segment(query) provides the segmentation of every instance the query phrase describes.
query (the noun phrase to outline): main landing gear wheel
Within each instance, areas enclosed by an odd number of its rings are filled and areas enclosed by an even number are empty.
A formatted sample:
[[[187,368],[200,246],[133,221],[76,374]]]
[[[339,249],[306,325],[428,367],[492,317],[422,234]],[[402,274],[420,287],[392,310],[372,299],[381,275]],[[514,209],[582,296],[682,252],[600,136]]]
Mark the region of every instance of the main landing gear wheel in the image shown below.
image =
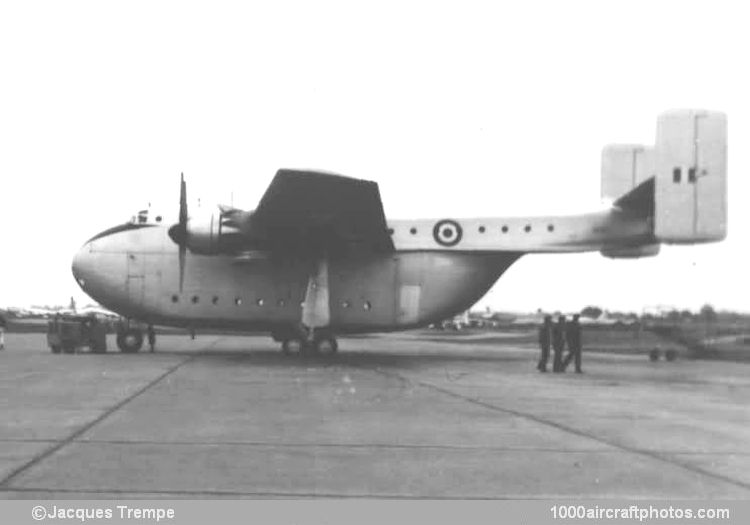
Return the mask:
[[[285,339],[282,343],[282,353],[286,355],[301,353],[303,352],[304,342],[300,339],[294,338],[292,339]]]
[[[337,353],[338,349],[338,343],[334,337],[317,338],[312,342],[298,338],[286,339],[282,342],[282,353],[285,355],[297,354],[302,355],[332,355]]]
[[[325,337],[315,340],[313,344],[315,352],[325,355],[333,355],[337,353],[338,349],[338,344],[336,338],[332,337]]]
[[[121,352],[126,353],[135,353],[141,350],[143,342],[143,335],[139,330],[133,329],[127,329],[117,334],[117,345]]]

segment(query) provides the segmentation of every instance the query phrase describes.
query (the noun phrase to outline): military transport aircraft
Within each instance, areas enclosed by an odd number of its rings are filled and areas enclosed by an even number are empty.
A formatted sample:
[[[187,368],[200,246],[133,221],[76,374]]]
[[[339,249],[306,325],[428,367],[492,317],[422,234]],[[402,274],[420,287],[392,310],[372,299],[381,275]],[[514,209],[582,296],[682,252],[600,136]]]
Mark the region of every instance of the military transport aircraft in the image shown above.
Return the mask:
[[[726,236],[726,115],[697,109],[666,112],[658,120],[655,145],[608,145],[602,152],[602,197],[615,200],[610,210],[573,216],[457,219],[450,217],[402,221],[385,219],[377,183],[322,172],[279,170],[253,212],[224,206],[205,218],[189,216],[185,180],[181,180],[178,222],[170,225],[144,214],[92,237],[73,258],[73,275],[83,290],[101,304],[127,318],[147,323],[184,327],[192,330],[211,328],[270,333],[285,351],[336,352],[336,334],[389,331],[428,325],[465,310],[481,298],[505,270],[524,254],[597,251],[616,259],[657,255],[661,243],[687,244],[719,241]],[[120,350],[133,353],[142,347],[143,334],[131,324],[117,334]]]

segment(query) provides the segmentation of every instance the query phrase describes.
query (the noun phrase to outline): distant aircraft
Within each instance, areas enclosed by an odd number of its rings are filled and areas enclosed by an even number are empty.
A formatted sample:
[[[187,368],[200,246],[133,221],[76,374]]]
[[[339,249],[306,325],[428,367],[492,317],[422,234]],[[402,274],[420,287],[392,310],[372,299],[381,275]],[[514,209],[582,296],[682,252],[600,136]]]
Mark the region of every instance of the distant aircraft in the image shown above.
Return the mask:
[[[434,323],[464,311],[481,298],[505,270],[524,254],[597,251],[611,258],[631,258],[657,255],[661,243],[688,244],[718,241],[726,236],[726,118],[723,113],[683,109],[662,114],[658,120],[655,146],[609,145],[602,151],[602,196],[615,201],[611,209],[582,215],[505,218],[386,220],[376,182],[311,171],[279,170],[253,212],[225,206],[205,218],[189,216],[185,180],[181,179],[178,223],[168,225],[142,211],[130,222],[105,230],[87,241],[73,259],[73,275],[83,290],[106,308],[141,322],[197,329],[211,328],[269,332],[285,351],[337,351],[336,334],[400,330]],[[117,338],[121,351],[138,351],[144,335],[136,328],[124,328]],[[575,167],[561,166],[561,175]]]

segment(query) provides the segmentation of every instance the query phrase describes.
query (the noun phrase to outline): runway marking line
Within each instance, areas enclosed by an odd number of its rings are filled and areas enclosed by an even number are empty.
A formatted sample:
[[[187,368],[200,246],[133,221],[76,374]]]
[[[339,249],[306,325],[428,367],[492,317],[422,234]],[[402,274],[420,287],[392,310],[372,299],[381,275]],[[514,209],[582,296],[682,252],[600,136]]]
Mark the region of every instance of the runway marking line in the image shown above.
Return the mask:
[[[104,411],[98,416],[89,422],[80,427],[65,438],[58,441],[25,463],[14,469],[0,481],[0,490],[19,490],[10,486],[10,483],[21,474],[49,457],[84,434],[98,424],[153,387],[185,365],[200,356],[200,353],[195,353],[171,367],[139,389]],[[220,339],[218,339],[208,347],[211,348],[217,344]]]
[[[563,424],[528,413],[494,404],[421,380],[413,380],[396,372],[354,365],[353,369],[364,370],[394,378],[408,384],[415,384],[427,389],[494,411],[504,413],[589,439],[621,451],[649,458],[746,489],[750,489],[750,484],[686,463],[674,460],[656,451],[627,446]],[[197,358],[205,355],[205,350],[212,348],[219,342],[219,338],[208,347],[191,355],[168,369],[157,377],[60,441],[46,440],[1,440],[14,441],[54,442],[52,446],[12,471],[0,481],[0,493],[15,492],[23,493],[42,492],[46,493],[141,494],[137,491],[102,489],[54,489],[38,487],[13,487],[9,484],[21,474],[43,461],[65,446],[73,442],[95,426],[184,366]],[[386,495],[264,491],[250,492],[233,491],[149,490],[142,494],[207,496],[289,497],[359,498],[416,499],[435,499],[416,495],[390,494]],[[512,496],[499,497],[447,496],[439,499],[516,499]],[[303,444],[299,446],[351,446],[344,444]],[[554,449],[553,452],[587,453],[587,450],[570,450]],[[106,440],[85,440],[77,443],[110,443]],[[238,442],[237,445],[249,445],[262,446],[266,443],[248,443]],[[594,453],[607,453],[607,450],[598,450]],[[140,443],[129,441],[122,443],[135,444]],[[349,363],[338,363],[347,366],[353,366]],[[280,443],[268,443],[278,447]],[[426,447],[422,445],[413,445],[419,448]],[[184,444],[167,442],[162,444]],[[217,445],[207,441],[207,445]],[[374,444],[361,446],[380,446]]]
[[[371,370],[384,376],[396,378],[404,382],[421,386],[454,398],[461,400],[498,412],[504,413],[535,422],[542,425],[549,426],[568,433],[587,438],[622,451],[642,456],[672,465],[734,485],[738,487],[750,490],[750,483],[739,480],[686,463],[671,458],[654,451],[632,447],[612,441],[558,422],[540,417],[533,414],[493,404],[480,399],[458,393],[431,383],[419,380],[414,381],[407,377],[396,372],[391,372],[376,368]]]

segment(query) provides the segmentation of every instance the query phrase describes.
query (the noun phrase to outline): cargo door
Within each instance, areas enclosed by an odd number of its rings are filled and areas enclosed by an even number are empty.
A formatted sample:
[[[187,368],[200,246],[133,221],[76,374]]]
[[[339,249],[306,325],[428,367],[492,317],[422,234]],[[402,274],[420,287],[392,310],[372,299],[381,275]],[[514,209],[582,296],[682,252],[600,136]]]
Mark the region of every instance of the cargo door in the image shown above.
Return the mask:
[[[417,285],[401,285],[400,289],[398,319],[398,323],[402,325],[414,324],[419,321],[419,309],[421,290],[421,286]]]
[[[135,253],[127,253],[127,273],[125,286],[127,291],[128,299],[131,304],[135,306],[141,306],[144,298],[145,280],[145,259],[144,255]]]

